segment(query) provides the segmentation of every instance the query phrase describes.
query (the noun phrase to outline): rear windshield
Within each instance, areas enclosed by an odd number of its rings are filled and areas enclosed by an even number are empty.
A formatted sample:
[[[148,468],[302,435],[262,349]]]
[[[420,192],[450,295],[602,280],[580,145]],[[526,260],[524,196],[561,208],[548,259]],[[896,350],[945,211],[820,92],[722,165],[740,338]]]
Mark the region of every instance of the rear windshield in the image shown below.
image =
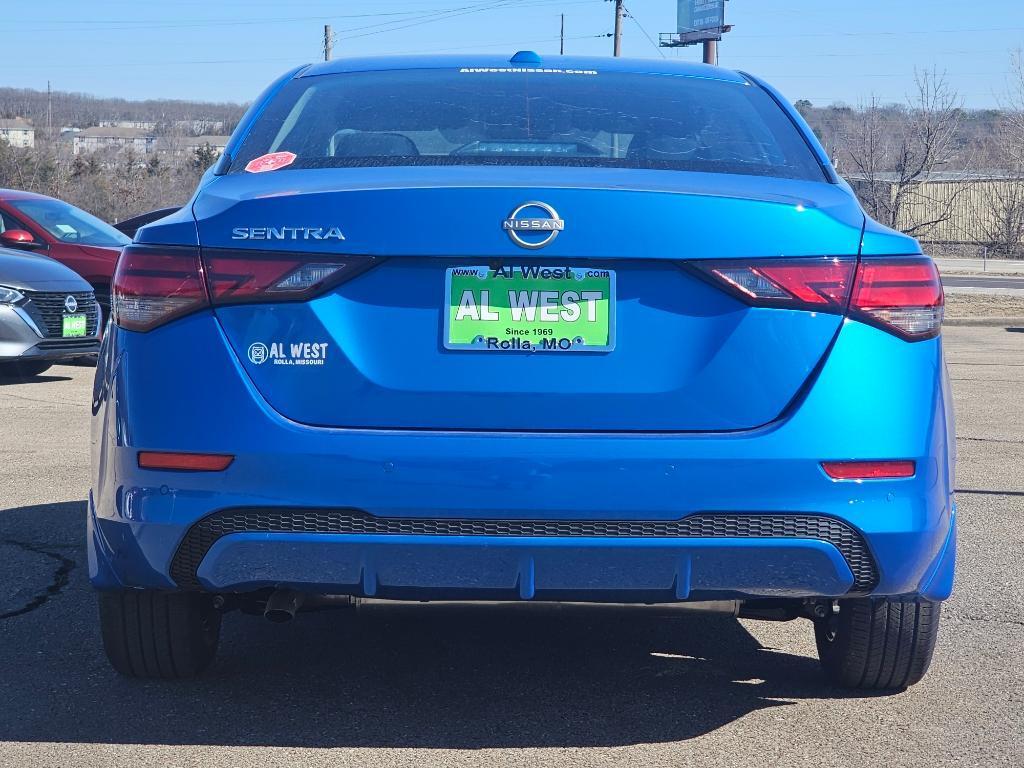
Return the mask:
[[[718,80],[662,74],[605,73],[590,70],[464,69],[374,71],[297,78],[286,85],[262,113],[236,154],[229,172],[243,172],[249,162],[273,152],[290,152],[297,156],[286,169],[398,165],[539,165],[642,168],[756,175],[823,181],[825,174],[805,141],[783,110],[760,87]]]

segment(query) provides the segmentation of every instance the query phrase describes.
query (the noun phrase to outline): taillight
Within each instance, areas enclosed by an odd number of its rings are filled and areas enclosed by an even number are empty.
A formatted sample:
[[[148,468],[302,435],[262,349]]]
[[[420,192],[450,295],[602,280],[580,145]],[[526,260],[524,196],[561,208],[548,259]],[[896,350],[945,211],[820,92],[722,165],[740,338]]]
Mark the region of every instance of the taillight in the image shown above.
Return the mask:
[[[856,258],[822,258],[772,259],[733,261],[689,262],[701,274],[746,303],[756,306],[811,310],[841,313],[847,305],[856,267]]]
[[[234,303],[271,302],[305,300],[355,276],[373,264],[375,259],[368,257],[340,256],[336,254],[311,254],[204,249],[203,253],[210,294],[214,305]]]
[[[932,259],[926,256],[865,258],[860,263],[850,302],[850,315],[858,319],[878,326],[909,340],[919,340],[935,337],[939,332],[943,316],[944,295],[938,271]]]
[[[921,340],[937,336],[941,326],[944,300],[940,278],[934,263],[928,256],[901,256],[897,257],[866,257],[857,262],[855,258],[812,258],[699,261],[687,263],[697,273],[751,306],[783,308],[846,314],[854,319],[874,325],[908,340]]]
[[[377,261],[369,257],[205,249],[201,256],[198,248],[131,245],[124,249],[115,271],[112,289],[112,315],[115,323],[125,329],[143,332],[200,309],[227,304],[306,300],[360,273]]]
[[[194,248],[131,246],[123,248],[112,280],[111,309],[113,321],[120,327],[135,331],[145,331],[209,305],[198,249]]]

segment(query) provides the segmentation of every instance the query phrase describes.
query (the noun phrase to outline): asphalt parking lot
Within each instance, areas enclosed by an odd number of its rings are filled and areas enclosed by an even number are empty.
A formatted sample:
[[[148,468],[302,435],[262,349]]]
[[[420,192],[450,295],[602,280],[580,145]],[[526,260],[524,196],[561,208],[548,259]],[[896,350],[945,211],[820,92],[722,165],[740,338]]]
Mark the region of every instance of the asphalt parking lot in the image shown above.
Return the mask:
[[[1024,765],[1024,612],[1020,555],[1024,548],[1024,329],[956,327],[945,330],[957,407],[961,538],[956,591],[942,616],[943,628],[931,673],[919,686],[895,695],[855,695],[823,687],[809,625],[570,609],[455,609],[420,606],[311,614],[284,626],[237,614],[227,617],[220,655],[208,674],[198,682],[133,682],[115,676],[103,658],[83,547],[91,368],[60,366],[33,382],[0,386],[0,766],[151,766],[418,765],[841,766]]]

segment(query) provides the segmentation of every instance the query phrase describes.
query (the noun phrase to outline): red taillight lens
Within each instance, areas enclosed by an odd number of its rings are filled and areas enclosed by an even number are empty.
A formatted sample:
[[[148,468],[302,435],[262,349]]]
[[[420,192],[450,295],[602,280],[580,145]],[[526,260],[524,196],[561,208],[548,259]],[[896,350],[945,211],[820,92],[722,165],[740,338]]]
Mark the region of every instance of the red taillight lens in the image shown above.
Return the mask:
[[[918,340],[935,337],[939,332],[943,316],[944,295],[938,271],[932,259],[926,256],[865,258],[860,263],[850,302],[850,314],[858,319],[881,327],[910,340]]]
[[[233,303],[247,303],[259,301],[290,301],[307,299],[362,272],[374,262],[374,258],[364,257],[340,256],[333,254],[301,254],[207,249],[203,254],[211,297],[215,305]]]
[[[147,331],[159,325],[208,305],[209,301],[203,279],[198,249],[186,248],[135,246],[124,247],[117,264],[112,285],[111,310],[114,323],[123,328],[136,331]]]
[[[912,477],[915,473],[915,462],[911,460],[882,460],[880,461],[828,461],[820,463],[823,469],[829,477],[839,480],[891,479]]]
[[[138,456],[138,464],[140,468],[148,469],[188,471],[221,471],[227,468],[234,460],[234,455],[172,452],[156,451],[139,451]]]
[[[112,290],[112,313],[115,324],[125,329],[143,332],[202,308],[224,304],[305,300],[357,275],[374,264],[376,259],[368,257],[204,249],[201,259],[199,249],[131,245],[123,250],[115,272]]]
[[[858,264],[855,258],[812,258],[729,261],[690,262],[688,266],[749,305],[839,313],[847,312],[853,318],[879,327],[909,340],[919,340],[935,337],[939,332],[943,315],[944,296],[938,272],[932,259],[926,256],[902,256],[898,257],[864,257]]]
[[[691,266],[738,298],[751,305],[795,309],[802,309],[841,313],[847,305],[856,267],[855,258],[830,258],[768,259],[736,261],[691,262]]]

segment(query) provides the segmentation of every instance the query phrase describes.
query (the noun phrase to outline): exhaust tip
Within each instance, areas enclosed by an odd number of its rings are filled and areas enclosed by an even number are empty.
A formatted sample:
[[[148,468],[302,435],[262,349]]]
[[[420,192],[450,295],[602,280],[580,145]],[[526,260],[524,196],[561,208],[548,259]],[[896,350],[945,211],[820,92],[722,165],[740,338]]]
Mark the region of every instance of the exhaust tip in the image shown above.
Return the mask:
[[[274,591],[268,599],[264,611],[264,617],[269,621],[275,623],[285,623],[293,619],[304,601],[304,595],[294,590],[286,589],[279,589]]]
[[[269,621],[273,623],[285,623],[293,619],[295,614],[289,611],[281,609],[275,610],[266,610],[264,613],[264,617]]]

